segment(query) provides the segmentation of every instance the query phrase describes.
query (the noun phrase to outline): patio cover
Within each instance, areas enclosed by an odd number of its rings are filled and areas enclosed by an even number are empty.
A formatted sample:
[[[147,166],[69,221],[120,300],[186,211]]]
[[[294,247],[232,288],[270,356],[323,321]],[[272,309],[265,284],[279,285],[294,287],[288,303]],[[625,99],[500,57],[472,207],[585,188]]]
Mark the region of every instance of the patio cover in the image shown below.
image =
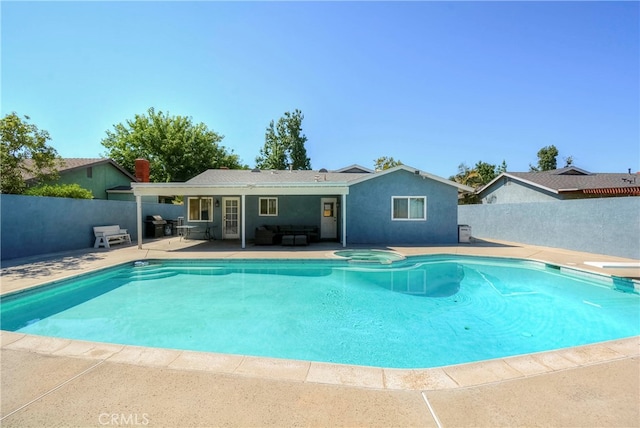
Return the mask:
[[[241,196],[241,234],[242,248],[246,248],[245,211],[245,196],[250,195],[323,195],[332,194],[341,196],[342,231],[346,231],[346,196],[350,192],[346,181],[337,182],[332,180],[313,182],[285,182],[217,184],[179,183],[131,183],[132,189],[136,199],[137,206],[138,248],[142,249],[142,196],[172,195],[195,196],[209,195],[222,196]],[[346,233],[343,233],[343,246],[346,246]]]

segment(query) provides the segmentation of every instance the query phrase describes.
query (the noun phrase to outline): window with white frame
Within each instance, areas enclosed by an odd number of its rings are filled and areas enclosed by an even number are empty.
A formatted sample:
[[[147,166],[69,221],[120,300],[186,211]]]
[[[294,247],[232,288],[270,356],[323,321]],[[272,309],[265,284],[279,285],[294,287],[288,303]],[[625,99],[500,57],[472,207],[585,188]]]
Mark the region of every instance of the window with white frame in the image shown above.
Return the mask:
[[[413,221],[422,221],[426,220],[426,196],[394,196],[392,199],[392,220]]]
[[[213,197],[188,197],[188,221],[196,222],[197,221],[213,221]]]
[[[278,216],[278,198],[274,197],[259,197],[259,216]]]

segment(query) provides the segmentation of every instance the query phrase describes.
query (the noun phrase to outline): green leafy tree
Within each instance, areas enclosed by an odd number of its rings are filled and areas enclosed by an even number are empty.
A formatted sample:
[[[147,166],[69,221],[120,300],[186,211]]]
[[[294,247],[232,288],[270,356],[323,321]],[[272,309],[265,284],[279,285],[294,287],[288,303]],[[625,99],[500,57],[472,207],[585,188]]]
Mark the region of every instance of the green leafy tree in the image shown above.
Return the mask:
[[[450,180],[477,189],[489,183],[499,175],[507,170],[507,166],[506,161],[503,160],[502,164],[498,166],[481,161],[478,161],[473,168],[469,168],[466,164],[462,163],[458,166],[458,173],[454,176],[450,177]],[[464,192],[460,200],[460,204],[471,204],[480,203],[477,194]]]
[[[82,187],[77,184],[51,185],[44,184],[30,188],[25,193],[26,195],[35,196],[43,196],[56,197],[80,199],[92,199],[93,195],[91,191]]]
[[[272,120],[267,128],[265,135],[265,143],[263,147],[260,151],[260,155],[256,159],[256,167],[261,169],[276,170],[282,170],[287,169],[288,160],[287,149],[275,129],[274,121]]]
[[[238,156],[219,144],[224,137],[208,128],[204,123],[193,124],[191,117],[171,116],[167,113],[150,108],[146,114],[137,115],[131,120],[114,125],[112,130],[106,130],[107,137],[101,143],[107,150],[105,156],[111,158],[132,173],[135,173],[135,159],[142,157],[150,161],[150,181],[155,182],[183,182],[209,169],[224,167],[231,169],[243,169]]]
[[[464,163],[458,165],[458,172],[456,175],[449,177],[449,179],[458,183],[475,189],[481,185],[481,178],[479,172],[469,167]],[[459,204],[473,204],[478,202],[478,198],[476,194],[472,192],[463,192],[459,199]]]
[[[16,113],[12,112],[0,120],[0,193],[13,194],[22,194],[27,187],[24,177],[28,177],[36,183],[48,180],[55,180],[58,176],[57,169],[60,163],[60,158],[55,149],[47,144],[50,139],[49,133],[28,122],[30,118],[26,114],[22,120]]]
[[[553,145],[549,145],[551,146],[546,146],[540,149],[537,154],[538,158],[538,162],[537,166],[530,165],[530,171],[535,172],[553,170],[557,168],[557,163],[558,149]]]
[[[384,156],[377,158],[374,162],[374,170],[379,171],[380,171],[392,168],[399,165],[400,165],[404,164],[399,160],[396,161],[393,157],[388,157]]]
[[[458,167],[458,173],[454,176],[450,177],[450,180],[454,181],[457,183],[465,185],[465,186],[477,188],[482,184],[482,180],[479,172],[475,169],[470,168],[469,166],[464,163],[460,163]]]
[[[307,170],[311,169],[310,159],[308,158],[305,145],[307,138],[302,132],[302,123],[304,116],[300,110],[296,109],[293,113],[289,112],[285,112],[283,117],[278,120],[277,124],[272,120],[267,128],[265,135],[265,144],[260,150],[259,154],[256,158],[256,167],[262,169],[284,170],[290,167],[295,170]]]
[[[479,177],[479,185],[486,185],[502,173],[506,172],[507,166],[505,161],[503,160],[502,165],[498,166],[481,161],[477,162],[473,170],[477,172]]]
[[[501,165],[497,167],[497,171],[496,169],[497,175],[507,172],[507,164],[505,160],[503,160]]]

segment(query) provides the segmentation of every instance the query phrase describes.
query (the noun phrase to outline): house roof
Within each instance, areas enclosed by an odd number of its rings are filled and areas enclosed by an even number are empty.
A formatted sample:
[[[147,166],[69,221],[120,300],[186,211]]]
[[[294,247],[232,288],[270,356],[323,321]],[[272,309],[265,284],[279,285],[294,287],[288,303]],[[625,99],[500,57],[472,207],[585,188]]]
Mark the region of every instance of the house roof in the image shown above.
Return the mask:
[[[378,171],[373,174],[369,174],[363,175],[353,180],[351,184],[367,180],[389,174],[399,170],[403,170],[419,176],[433,180],[456,188],[461,191],[472,192],[476,190],[471,187],[431,174],[417,169],[407,165],[399,165],[382,171]]]
[[[117,186],[107,189],[106,190],[107,193],[132,193],[132,190],[131,186],[120,185],[122,186]]]
[[[63,158],[57,168],[59,173],[71,172],[78,169],[96,166],[104,164],[111,164],[123,174],[130,178],[133,181],[137,181],[134,175],[125,170],[125,169],[110,158]],[[26,167],[30,169],[33,167],[33,159],[26,159],[23,161]],[[29,174],[23,174],[23,179],[28,180],[33,179],[35,175]]]
[[[473,191],[473,189],[450,180],[427,173],[405,165],[401,165],[382,171],[374,172],[355,165],[334,171],[322,172],[315,170],[237,170],[215,169],[208,170],[187,181],[186,184],[229,184],[244,185],[277,184],[281,185],[292,184],[311,184],[315,183],[324,184],[337,183],[335,184],[349,185],[376,178],[399,170],[403,170],[467,191]],[[355,172],[365,170],[369,172]]]
[[[375,171],[362,166],[360,165],[354,164],[334,171],[334,172],[345,173],[358,173],[363,172],[370,173],[374,173]]]
[[[607,194],[623,194],[640,195],[640,175],[627,173],[592,173],[576,167],[569,167],[550,171],[530,172],[508,172],[501,174],[477,192],[482,193],[503,177],[507,177],[556,194],[580,191],[584,193]]]
[[[227,184],[242,185],[267,183],[272,184],[292,184],[303,183],[307,184],[328,182],[335,183],[346,184],[370,173],[319,172],[318,170],[242,170],[216,169],[210,169],[187,181],[186,184]]]
[[[473,189],[450,180],[423,172],[405,165],[400,165],[393,168],[379,172],[354,172],[354,166],[335,171],[320,172],[324,170],[246,170],[212,169],[206,171],[183,183],[154,183],[134,184],[134,194],[158,194],[158,192],[167,192],[174,194],[196,195],[201,194],[203,190],[214,191],[219,195],[232,194],[237,194],[240,189],[243,194],[266,194],[270,193],[305,194],[322,194],[328,191],[338,194],[348,194],[348,186],[372,179],[400,170],[404,170],[457,188],[466,191],[473,191]]]

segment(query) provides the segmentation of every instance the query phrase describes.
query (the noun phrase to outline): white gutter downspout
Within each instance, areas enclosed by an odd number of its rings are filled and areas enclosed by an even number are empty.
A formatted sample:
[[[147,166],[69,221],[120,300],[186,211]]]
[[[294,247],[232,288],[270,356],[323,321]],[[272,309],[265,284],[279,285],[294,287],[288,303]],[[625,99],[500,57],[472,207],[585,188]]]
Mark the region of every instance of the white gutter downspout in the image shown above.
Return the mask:
[[[245,194],[241,194],[241,223],[242,245],[242,249],[245,249],[246,245],[245,223]]]
[[[342,241],[343,247],[347,247],[346,228],[347,224],[346,219],[346,194],[343,194],[342,197]]]
[[[141,197],[140,195],[136,195],[137,217],[137,243],[138,249],[142,249],[142,235],[143,237],[142,228],[142,214]]]

